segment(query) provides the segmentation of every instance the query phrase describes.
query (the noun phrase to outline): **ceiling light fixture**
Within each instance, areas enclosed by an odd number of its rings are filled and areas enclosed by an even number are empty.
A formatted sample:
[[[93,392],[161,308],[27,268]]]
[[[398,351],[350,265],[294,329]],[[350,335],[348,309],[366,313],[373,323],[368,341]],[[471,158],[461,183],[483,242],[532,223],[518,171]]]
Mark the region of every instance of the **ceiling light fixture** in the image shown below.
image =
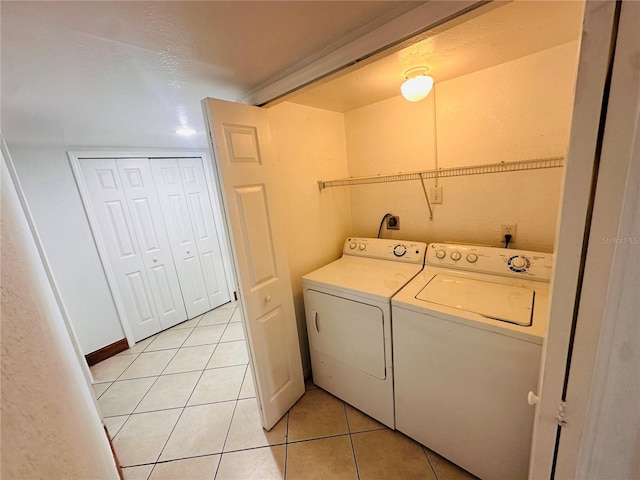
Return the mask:
[[[426,97],[432,89],[434,81],[432,77],[425,75],[429,68],[425,67],[416,67],[405,72],[406,81],[401,86],[401,92],[404,98],[412,102],[416,102]]]
[[[175,133],[178,135],[183,136],[191,136],[197,133],[196,130],[188,126],[184,125],[177,129],[176,129]]]

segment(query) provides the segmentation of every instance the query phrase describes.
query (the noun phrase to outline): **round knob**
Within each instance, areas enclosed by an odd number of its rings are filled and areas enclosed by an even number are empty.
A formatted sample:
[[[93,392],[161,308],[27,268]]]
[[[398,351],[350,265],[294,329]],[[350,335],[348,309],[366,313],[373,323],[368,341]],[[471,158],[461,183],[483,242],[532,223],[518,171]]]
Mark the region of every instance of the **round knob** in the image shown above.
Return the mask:
[[[452,260],[456,261],[460,260],[461,256],[461,253],[458,251],[453,251],[450,256]]]
[[[186,254],[190,254],[190,250],[186,250]]]
[[[354,242],[350,242],[349,247],[349,248],[353,250],[354,249],[356,248],[357,244]]]
[[[158,257],[153,257],[153,262],[157,262],[158,261]]]
[[[358,246],[359,250],[365,250],[366,246],[366,244],[362,243],[361,242]]]
[[[442,259],[445,258],[446,254],[447,253],[443,250],[437,250],[435,253],[435,254],[438,259]]]
[[[267,295],[264,300],[265,304],[266,303],[270,302],[272,298],[271,295]]]
[[[477,261],[478,257],[476,254],[471,253],[467,255],[466,258],[469,263],[474,263]]]
[[[398,244],[400,245],[396,245],[393,249],[393,252],[396,257],[401,257],[405,255],[407,251],[406,247],[404,245]]]
[[[513,265],[512,266],[519,269],[525,267],[526,263],[526,260],[522,257],[514,257],[511,263]]]
[[[541,398],[534,393],[535,392],[529,391],[527,396],[527,400],[529,405],[533,406],[539,403],[540,399]]]

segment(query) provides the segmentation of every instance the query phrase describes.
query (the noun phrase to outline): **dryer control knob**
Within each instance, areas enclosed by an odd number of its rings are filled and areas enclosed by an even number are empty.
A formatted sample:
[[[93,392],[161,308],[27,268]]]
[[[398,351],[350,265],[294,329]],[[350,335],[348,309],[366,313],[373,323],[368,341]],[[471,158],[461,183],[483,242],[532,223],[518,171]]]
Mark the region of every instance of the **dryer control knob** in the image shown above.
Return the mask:
[[[397,244],[393,249],[393,254],[397,257],[401,257],[405,255],[407,251],[406,246],[405,246],[401,244]]]
[[[442,259],[445,258],[446,254],[447,253],[443,250],[437,250],[435,253],[435,254],[438,259]]]
[[[354,249],[356,248],[357,244],[354,242],[350,242],[349,247],[349,248],[353,250]]]
[[[514,267],[520,269],[526,266],[526,260],[522,257],[516,257],[512,259],[511,265]]]
[[[466,256],[466,260],[470,263],[474,263],[477,261],[478,257],[476,254],[471,253]]]
[[[453,251],[450,255],[450,256],[452,260],[456,261],[460,260],[461,256],[461,253],[458,251]]]
[[[366,244],[362,243],[361,242],[358,246],[359,250],[365,250],[366,246]]]

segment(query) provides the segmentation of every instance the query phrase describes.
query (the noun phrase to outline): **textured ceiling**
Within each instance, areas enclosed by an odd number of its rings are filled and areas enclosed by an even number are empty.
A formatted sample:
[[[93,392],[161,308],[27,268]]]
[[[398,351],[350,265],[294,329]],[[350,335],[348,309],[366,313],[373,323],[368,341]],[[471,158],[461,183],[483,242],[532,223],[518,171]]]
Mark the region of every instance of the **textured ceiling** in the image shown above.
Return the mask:
[[[288,70],[298,67],[316,56],[346,43],[417,6],[423,2],[371,1],[257,1],[179,1],[175,2],[101,1],[39,2],[1,1],[2,132],[8,142],[66,145],[165,147],[206,147],[200,100],[208,96],[234,100]],[[200,133],[189,140],[175,138],[173,132],[182,123],[189,123]]]
[[[436,82],[440,82],[509,61],[568,42],[580,39],[584,3],[577,1],[522,1],[518,0],[498,6],[488,4],[485,12],[475,11],[469,14],[469,20],[459,19],[454,26],[439,28],[437,33],[427,32],[422,39],[414,39],[405,47],[365,65],[360,65],[349,72],[340,74],[300,93],[290,95],[286,100],[320,108],[343,112],[398,95],[405,71],[413,67],[425,65]]]

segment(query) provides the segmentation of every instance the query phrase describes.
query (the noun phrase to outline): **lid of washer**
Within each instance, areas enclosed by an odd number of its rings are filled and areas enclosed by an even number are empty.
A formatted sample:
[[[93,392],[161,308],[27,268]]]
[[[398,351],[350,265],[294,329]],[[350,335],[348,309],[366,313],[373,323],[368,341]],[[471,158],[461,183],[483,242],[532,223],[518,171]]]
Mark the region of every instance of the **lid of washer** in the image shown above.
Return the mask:
[[[530,326],[532,322],[535,291],[527,287],[508,285],[438,273],[431,280],[416,296],[416,299],[479,314],[487,318],[523,326]]]

